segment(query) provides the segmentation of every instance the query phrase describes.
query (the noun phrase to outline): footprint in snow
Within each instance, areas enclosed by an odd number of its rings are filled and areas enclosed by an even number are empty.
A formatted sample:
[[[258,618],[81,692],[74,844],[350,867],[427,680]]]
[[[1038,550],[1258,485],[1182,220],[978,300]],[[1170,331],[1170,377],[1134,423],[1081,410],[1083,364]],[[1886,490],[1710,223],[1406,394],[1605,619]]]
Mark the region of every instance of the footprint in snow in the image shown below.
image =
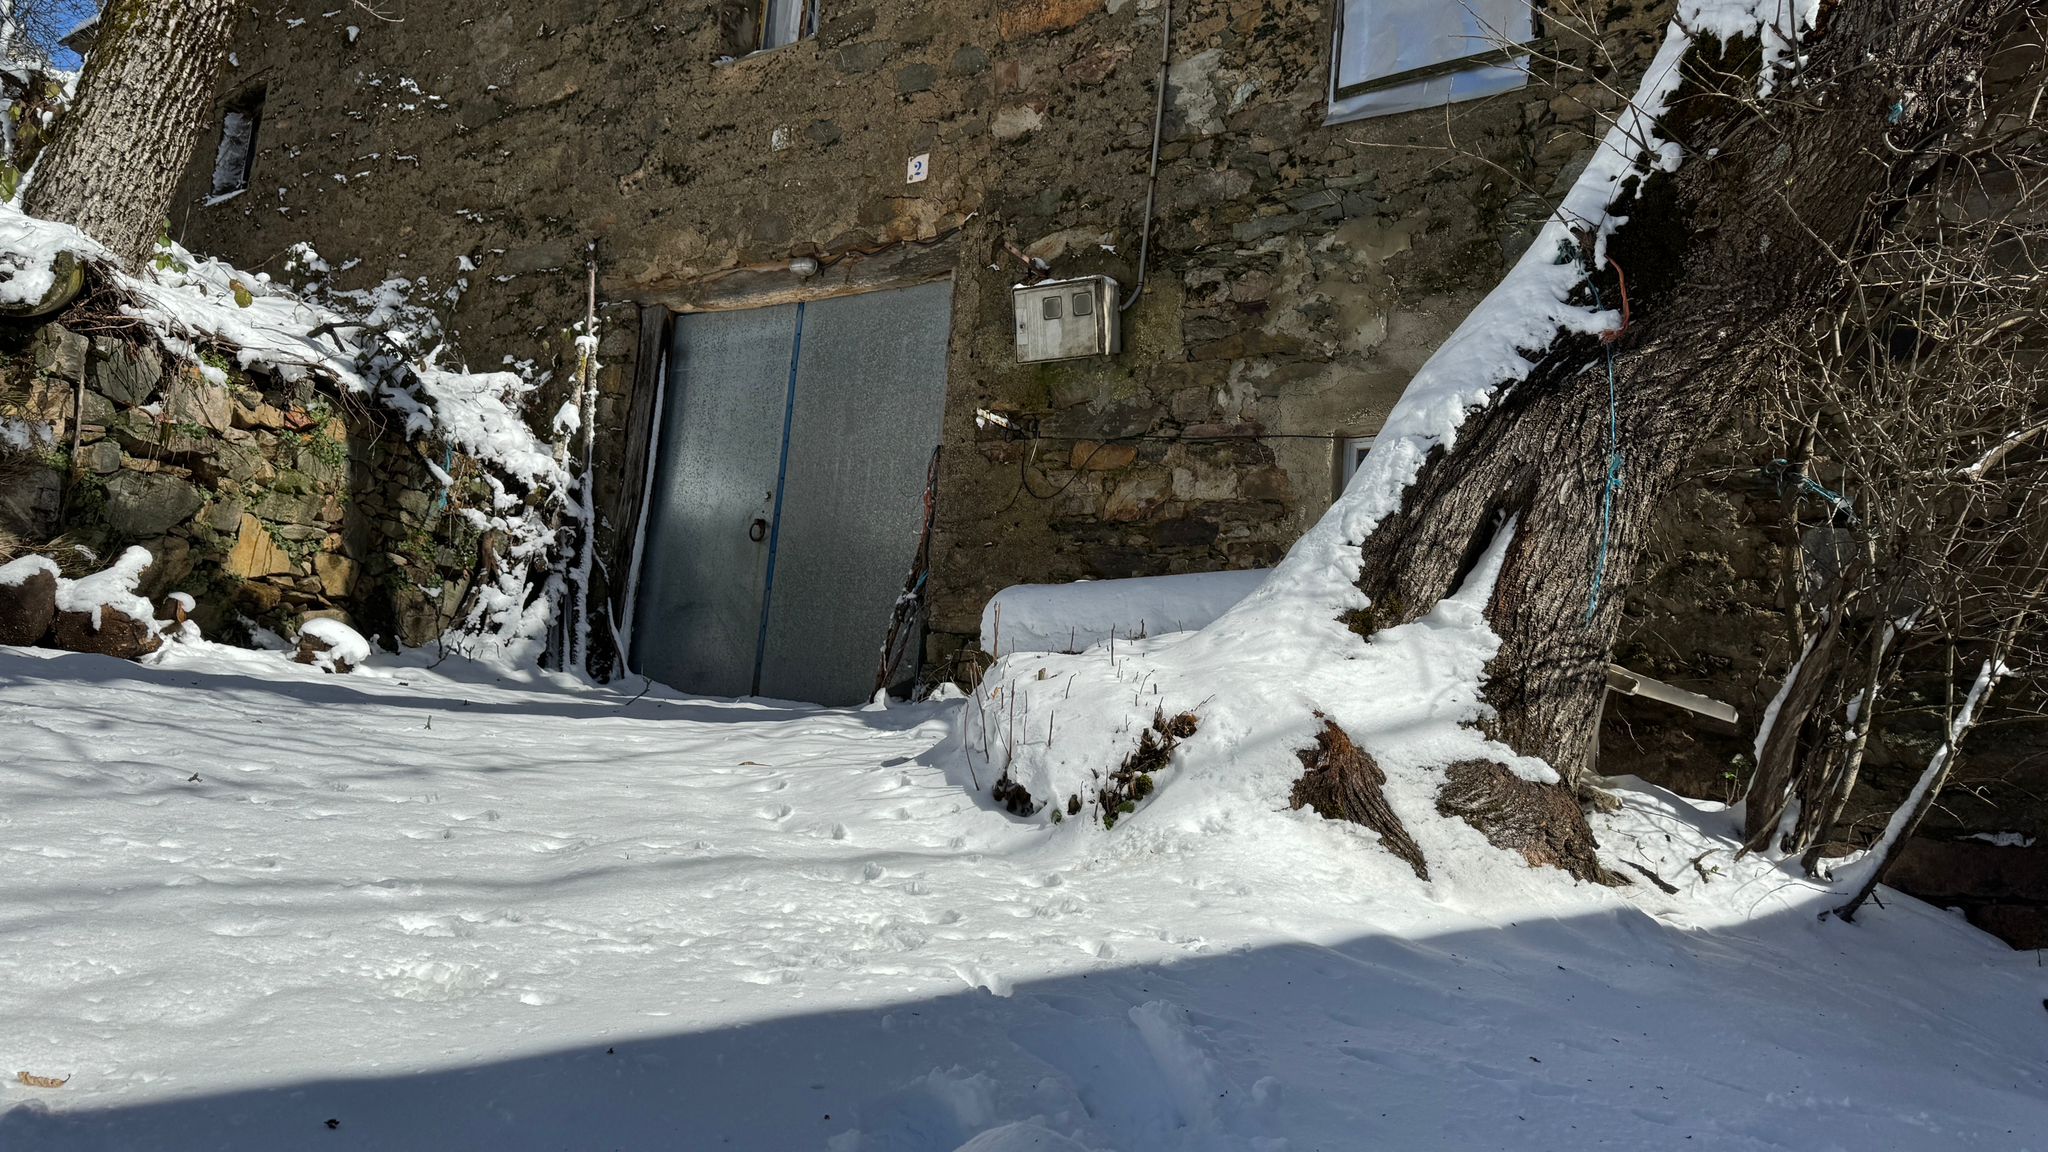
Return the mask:
[[[1503,1069],[1481,1064],[1471,1061],[1462,1061],[1462,1065],[1465,1070],[1481,1077],[1498,1082],[1505,1082],[1520,1079],[1516,1073]]]
[[[530,852],[551,854],[588,848],[590,841],[586,838],[578,838],[572,840],[542,839],[528,846]]]
[[[397,915],[392,921],[399,931],[408,936],[447,938],[473,935],[474,929],[469,919],[455,915],[443,915],[410,913]]]
[[[787,969],[778,970],[754,970],[738,973],[738,979],[743,982],[755,985],[768,986],[794,984],[800,982],[801,978],[797,972]]]
[[[416,1001],[439,1002],[469,997],[496,984],[500,973],[472,964],[434,961],[398,962],[376,970],[372,973],[386,994],[396,998]]]
[[[287,921],[273,918],[258,918],[250,921],[218,923],[208,928],[209,934],[220,937],[241,938],[276,936],[284,935],[290,926]]]

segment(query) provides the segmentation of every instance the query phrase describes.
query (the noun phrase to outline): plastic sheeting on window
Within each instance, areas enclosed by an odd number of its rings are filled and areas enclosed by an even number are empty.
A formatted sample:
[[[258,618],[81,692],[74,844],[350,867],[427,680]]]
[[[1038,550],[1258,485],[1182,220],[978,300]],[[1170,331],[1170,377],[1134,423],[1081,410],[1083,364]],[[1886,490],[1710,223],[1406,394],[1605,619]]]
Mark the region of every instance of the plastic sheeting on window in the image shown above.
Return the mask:
[[[767,49],[793,43],[809,34],[814,13],[807,0],[765,0],[761,49]]]
[[[1534,39],[1532,0],[1343,0],[1337,32],[1328,123],[1416,110],[1516,90],[1527,83],[1526,59],[1505,63],[1477,63],[1471,68],[1340,96],[1345,90],[1410,71],[1496,51],[1508,42],[1523,43]]]

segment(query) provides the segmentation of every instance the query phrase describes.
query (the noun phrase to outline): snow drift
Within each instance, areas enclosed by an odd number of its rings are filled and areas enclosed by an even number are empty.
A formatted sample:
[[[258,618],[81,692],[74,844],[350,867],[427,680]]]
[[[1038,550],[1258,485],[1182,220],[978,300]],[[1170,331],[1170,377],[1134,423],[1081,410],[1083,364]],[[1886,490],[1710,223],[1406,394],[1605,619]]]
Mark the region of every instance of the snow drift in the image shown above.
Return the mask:
[[[1903,897],[1848,924],[1814,918],[1841,897],[1753,855],[1736,862],[1725,810],[1624,782],[1621,811],[1593,818],[1604,846],[1675,888],[1563,885],[1477,846],[1427,887],[1355,827],[1300,816],[1216,769],[1215,788],[1166,785],[1158,807],[1102,836],[1018,821],[963,794],[948,704],[833,711],[501,681],[400,656],[344,677],[205,642],[171,646],[159,667],[0,649],[6,885],[0,889],[1,1148],[269,1152],[278,1149],[729,1148],[739,1152],[955,1152],[960,1149],[1216,1152],[1458,1148],[2037,1150],[2048,1119],[2043,969],[1951,915]],[[15,1069],[69,1082],[53,1090],[13,1082]],[[1426,708],[1386,663],[1379,681]],[[1401,642],[1418,653],[1436,640],[1423,627]],[[1459,635],[1455,608],[1433,624]]]

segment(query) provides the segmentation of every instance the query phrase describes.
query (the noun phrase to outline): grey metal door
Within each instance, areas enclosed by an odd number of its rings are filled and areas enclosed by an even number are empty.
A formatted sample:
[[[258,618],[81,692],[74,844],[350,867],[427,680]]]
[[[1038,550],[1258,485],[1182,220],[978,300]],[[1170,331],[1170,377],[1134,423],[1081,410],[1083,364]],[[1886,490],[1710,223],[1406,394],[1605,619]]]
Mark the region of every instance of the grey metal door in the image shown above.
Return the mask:
[[[927,467],[940,439],[952,285],[943,283],[759,310],[678,317],[633,622],[634,665],[646,675],[687,691],[730,696],[751,694],[830,704],[862,703],[869,695],[891,614],[918,548]]]
[[[632,650],[637,670],[663,683],[710,695],[743,696],[754,690],[764,590],[797,333],[797,305],[752,310],[680,315],[675,321],[658,448],[658,466],[649,505],[634,611]]]
[[[943,282],[907,289],[829,299],[806,305],[759,692],[763,695],[836,704],[862,703],[870,696],[889,621],[915,557],[923,518],[923,498],[931,455],[940,441],[950,317],[951,283]]]

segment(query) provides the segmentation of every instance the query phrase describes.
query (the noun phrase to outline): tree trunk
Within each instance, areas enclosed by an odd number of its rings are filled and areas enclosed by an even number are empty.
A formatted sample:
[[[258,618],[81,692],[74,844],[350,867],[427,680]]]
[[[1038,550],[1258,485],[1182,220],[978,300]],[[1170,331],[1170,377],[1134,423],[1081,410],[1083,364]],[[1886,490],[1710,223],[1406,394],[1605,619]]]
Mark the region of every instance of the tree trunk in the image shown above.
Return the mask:
[[[1756,44],[1696,43],[1683,62],[1683,85],[1658,130],[1690,157],[1675,176],[1658,174],[1612,211],[1628,219],[1609,239],[1608,252],[1626,273],[1634,323],[1612,348],[1618,444],[1610,446],[1607,351],[1594,338],[1560,334],[1528,377],[1467,418],[1451,448],[1433,451],[1394,514],[1364,542],[1359,586],[1374,606],[1353,624],[1363,633],[1416,619],[1454,589],[1505,515],[1521,517],[1487,614],[1503,644],[1488,673],[1494,735],[1522,753],[1544,758],[1569,782],[1583,787],[1625,590],[1661,505],[1680,483],[1696,449],[1776,370],[1786,350],[1810,344],[1809,323],[1844,284],[1843,271],[1947,135],[1971,114],[1976,84],[2003,21],[2023,0],[1845,0],[1825,14],[1796,83],[1781,83],[1776,98],[1755,98]],[[1609,307],[1621,297],[1619,277],[1606,267],[1591,281]],[[1611,451],[1622,454],[1611,517],[1603,517]],[[1595,572],[1603,552],[1605,593],[1594,604]]]
[[[1820,631],[1789,674],[1772,725],[1759,744],[1755,770],[1744,798],[1744,853],[1766,850],[1782,821],[1800,770],[1800,754],[1808,719],[1823,697],[1841,663],[1843,609],[1839,600],[1830,609]]]
[[[1871,735],[1882,707],[1883,687],[1892,675],[1890,648],[1898,626],[1883,616],[1867,622],[1861,660],[1849,662],[1837,679],[1840,687],[1831,694],[1826,738],[1800,777],[1801,813],[1793,832],[1791,847],[1802,852],[1802,866],[1810,876],[1818,876],[1820,854],[1835,833],[1858,782]]]
[[[1882,881],[1900,845],[1914,836],[1927,813],[1932,809],[1953,770],[1963,739],[1969,734],[2006,669],[1997,656],[1987,660],[1959,710],[1951,718],[1943,742],[1900,809],[1895,812],[1886,829],[1864,859],[1837,879],[1849,879],[1858,886],[1849,901],[1833,911],[1842,919],[1849,922]]]
[[[99,34],[81,77],[78,98],[40,159],[24,203],[29,214],[74,225],[101,242],[133,270],[148,258],[164,228],[172,196],[189,163],[204,120],[212,107],[215,84],[244,0],[113,0],[102,16]]]

